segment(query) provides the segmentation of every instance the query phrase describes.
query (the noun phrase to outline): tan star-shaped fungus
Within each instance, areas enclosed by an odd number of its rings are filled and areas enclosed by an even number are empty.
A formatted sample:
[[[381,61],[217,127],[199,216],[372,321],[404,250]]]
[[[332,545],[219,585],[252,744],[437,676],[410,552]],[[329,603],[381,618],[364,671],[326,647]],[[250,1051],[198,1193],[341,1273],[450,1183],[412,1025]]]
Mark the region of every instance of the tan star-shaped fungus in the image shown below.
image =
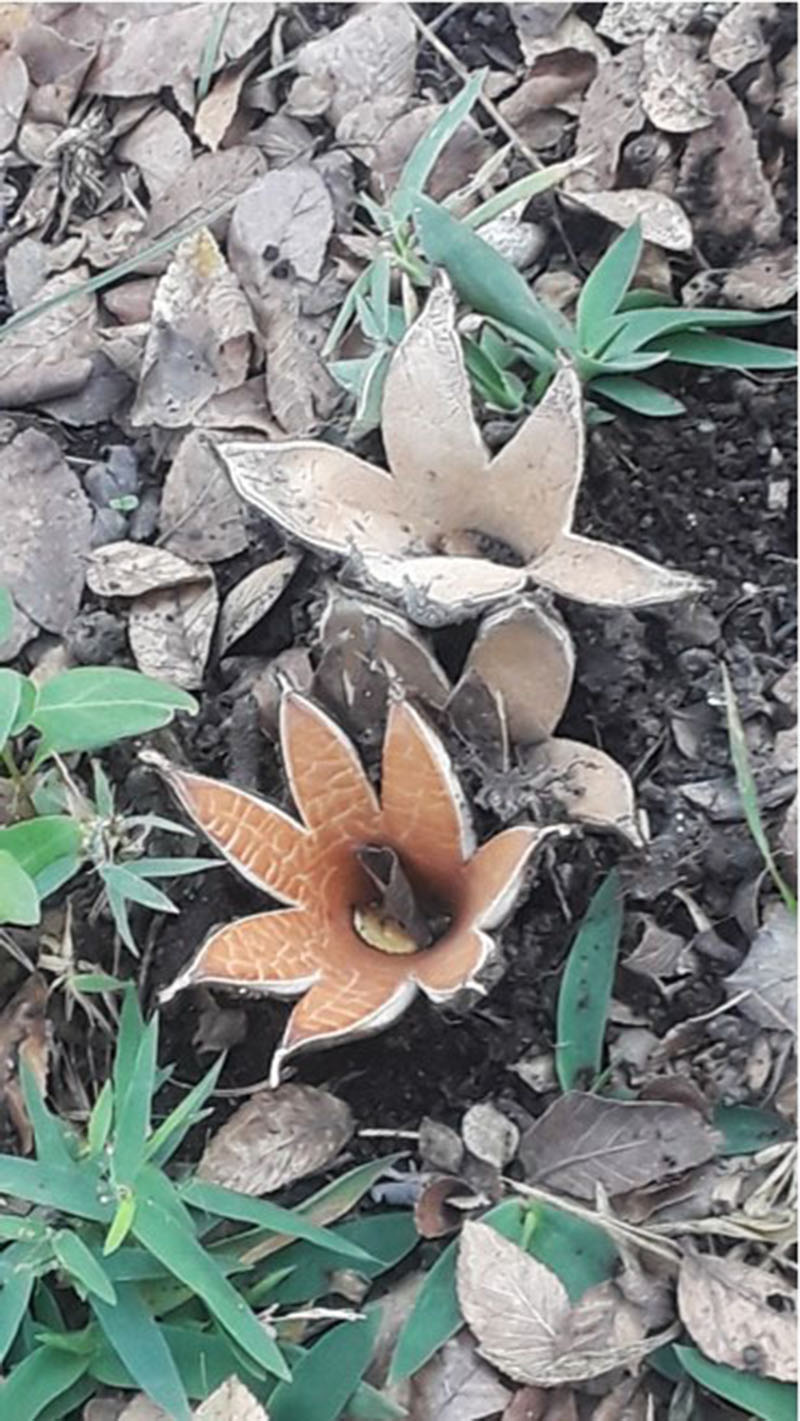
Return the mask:
[[[644,607],[699,592],[704,585],[694,577],[660,567],[627,550],[580,536],[571,529],[584,460],[584,428],[580,382],[572,367],[563,366],[542,400],[507,445],[491,459],[473,414],[468,377],[456,325],[454,299],[446,278],[441,277],[392,358],[382,400],[382,437],[391,474],[333,445],[307,440],[278,443],[222,442],[218,447],[236,490],[295,538],[319,550],[347,557],[357,580],[402,603],[411,619],[430,626],[461,619],[533,582],[577,601],[603,606]]]
[[[158,769],[187,813],[244,878],[288,906],[239,920],[212,932],[189,966],[163,994],[162,1001],[193,984],[212,983],[285,997],[299,997],[272,1062],[271,1081],[277,1083],[285,1058],[303,1048],[328,1045],[385,1028],[405,1010],[419,989],[438,1004],[475,984],[495,945],[490,933],[508,913],[517,898],[529,858],[548,835],[563,832],[557,828],[510,827],[476,848],[467,808],[441,740],[407,701],[391,706],[384,737],[380,802],[350,741],[331,718],[305,698],[289,692],[281,706],[281,745],[291,792],[302,822],[255,796],[218,781],[180,769],[152,751],[143,752],[143,759]]]

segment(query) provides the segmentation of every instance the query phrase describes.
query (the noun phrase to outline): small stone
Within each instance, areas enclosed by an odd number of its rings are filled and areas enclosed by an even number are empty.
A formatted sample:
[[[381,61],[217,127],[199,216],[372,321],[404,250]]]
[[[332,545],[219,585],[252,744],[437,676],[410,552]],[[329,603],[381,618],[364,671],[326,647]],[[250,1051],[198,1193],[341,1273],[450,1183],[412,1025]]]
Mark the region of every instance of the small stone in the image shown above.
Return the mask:
[[[111,664],[118,661],[125,646],[125,631],[120,621],[111,613],[105,610],[83,612],[72,622],[65,635],[65,646],[77,663],[89,666]]]

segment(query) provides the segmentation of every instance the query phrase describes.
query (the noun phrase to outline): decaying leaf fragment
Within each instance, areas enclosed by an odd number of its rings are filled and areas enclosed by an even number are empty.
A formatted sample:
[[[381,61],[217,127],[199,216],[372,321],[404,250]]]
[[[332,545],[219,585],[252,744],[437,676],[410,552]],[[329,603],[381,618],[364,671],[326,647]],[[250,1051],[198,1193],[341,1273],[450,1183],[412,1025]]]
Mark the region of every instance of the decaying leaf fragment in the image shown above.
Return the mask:
[[[743,962],[725,981],[729,996],[740,998],[743,991],[748,994],[738,1004],[738,1009],[750,1019],[767,1028],[797,1032],[797,917],[780,902],[770,906]]]
[[[226,597],[221,610],[219,627],[220,653],[224,652],[244,636],[261,620],[278,600],[297,570],[301,557],[295,553],[285,555],[259,566],[233,587]]]
[[[678,1305],[681,1317],[696,1344],[707,1357],[740,1370],[789,1382],[797,1381],[796,1293],[774,1272],[731,1258],[718,1258],[711,1255],[690,1254],[682,1260],[678,1280]]]
[[[610,1281],[588,1289],[574,1306],[558,1276],[526,1252],[483,1223],[467,1222],[461,1233],[457,1271],[457,1285],[460,1308],[478,1341],[480,1354],[517,1382],[552,1387],[601,1375],[618,1366],[634,1366],[650,1352],[676,1335],[676,1327],[648,1336],[640,1313]]]
[[[275,1089],[257,1092],[220,1127],[206,1145],[197,1170],[198,1178],[251,1195],[271,1193],[322,1169],[334,1159],[352,1136],[354,1125],[349,1107],[330,1093],[307,1085],[283,1084]]]
[[[244,551],[248,545],[244,506],[232,486],[223,466],[206,438],[191,430],[180,443],[164,482],[159,514],[159,532],[163,547],[179,557],[198,563],[222,561]]]
[[[478,1355],[474,1339],[463,1329],[453,1337],[415,1375],[412,1382],[412,1414],[416,1421],[480,1421],[484,1418],[495,1416],[510,1398],[510,1392],[497,1375]]]
[[[335,447],[302,439],[271,445],[223,441],[219,447],[237,491],[302,543],[348,558],[354,576],[402,605],[413,621],[435,625],[465,618],[534,581],[562,595],[603,606],[644,606],[698,593],[703,585],[695,578],[663,569],[621,548],[580,537],[572,532],[575,503],[585,455],[580,382],[571,367],[561,368],[541,402],[506,447],[490,461],[472,412],[468,379],[455,322],[454,299],[448,283],[441,279],[393,356],[386,380],[382,411],[382,433],[391,475]]]
[[[526,866],[544,840],[560,830],[520,825],[501,832],[476,850],[467,808],[442,743],[420,714],[405,701],[392,705],[385,735],[380,803],[353,747],[333,720],[300,695],[287,692],[281,705],[281,744],[293,798],[302,817],[301,824],[268,802],[206,777],[181,770],[150,750],[141,753],[145,762],[156,766],[188,814],[242,875],[289,906],[236,921],[212,933],[188,966],[161,997],[164,1001],[191,984],[213,983],[281,996],[299,996],[271,1065],[271,1081],[277,1086],[285,1059],[301,1049],[324,1046],[384,1029],[404,1011],[419,990],[442,1004],[472,985],[495,948],[491,931],[505,918],[519,895]],[[388,911],[389,902],[367,865],[388,857],[398,862],[413,891],[413,915],[401,922]]]
[[[246,378],[250,352],[250,335],[254,328],[250,308],[234,274],[230,271],[210,230],[202,228],[180,244],[156,290],[136,402],[130,420],[136,426],[155,424],[178,429],[192,422],[212,396],[240,386]]]
[[[29,977],[0,1013],[0,1108],[4,1108],[18,1137],[21,1153],[28,1154],[33,1146],[33,1133],[24,1102],[19,1076],[20,1064],[24,1064],[31,1072],[40,1092],[44,1095],[47,1085],[50,1038],[46,1016],[47,990],[44,980],[35,974]]]
[[[702,190],[703,202],[695,205],[694,227],[699,234],[707,232],[718,238],[752,237],[756,242],[771,245],[779,239],[781,220],[774,194],[764,172],[757,144],[744,107],[726,82],[719,78],[711,88],[709,99],[714,119],[713,124],[690,135],[681,163],[679,195],[683,188],[690,192],[696,186]]]
[[[96,298],[89,293],[64,300],[6,335],[0,345],[0,407],[13,408],[75,393],[85,384],[91,372],[91,355],[98,348]],[[63,294],[87,279],[89,273],[87,267],[77,267],[70,271],[56,275],[39,288],[36,299],[44,301]]]

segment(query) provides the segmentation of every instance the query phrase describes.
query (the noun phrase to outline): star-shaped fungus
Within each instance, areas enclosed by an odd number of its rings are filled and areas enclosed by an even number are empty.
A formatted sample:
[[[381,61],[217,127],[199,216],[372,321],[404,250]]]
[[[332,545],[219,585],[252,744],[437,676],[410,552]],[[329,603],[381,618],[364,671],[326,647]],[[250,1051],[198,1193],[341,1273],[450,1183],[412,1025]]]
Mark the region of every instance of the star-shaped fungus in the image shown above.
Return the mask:
[[[272,1062],[270,1081],[277,1084],[285,1058],[302,1049],[325,1046],[384,1029],[405,1010],[419,989],[435,1003],[444,1003],[475,982],[495,946],[490,934],[510,911],[521,889],[525,868],[537,847],[559,828],[510,827],[476,848],[467,808],[441,740],[407,701],[391,706],[384,737],[380,802],[350,741],[328,715],[302,696],[288,692],[281,705],[281,745],[291,793],[302,823],[260,798],[213,779],[182,770],[152,751],[142,752],[145,762],[155,765],[187,813],[244,878],[288,906],[242,919],[213,931],[190,964],[161,997],[164,1001],[189,985],[207,983],[298,998]]]
[[[456,325],[454,295],[442,276],[392,358],[382,397],[382,435],[390,473],[330,444],[306,440],[269,443],[223,441],[218,447],[237,491],[303,544],[347,558],[354,577],[380,594],[400,602],[414,621],[435,626],[461,619],[533,582],[564,596],[599,606],[642,607],[698,593],[704,585],[692,576],[662,568],[625,549],[576,535],[571,529],[584,460],[584,428],[580,380],[571,366],[562,367],[542,400],[506,446],[491,459],[473,414],[468,377]]]

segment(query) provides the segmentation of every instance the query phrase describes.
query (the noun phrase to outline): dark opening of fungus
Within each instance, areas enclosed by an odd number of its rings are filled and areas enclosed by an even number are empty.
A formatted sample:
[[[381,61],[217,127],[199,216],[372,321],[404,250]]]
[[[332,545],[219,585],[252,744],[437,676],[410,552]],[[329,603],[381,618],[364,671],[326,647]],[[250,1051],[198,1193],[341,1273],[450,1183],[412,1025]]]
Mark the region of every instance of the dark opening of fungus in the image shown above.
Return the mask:
[[[431,946],[443,935],[452,920],[452,915],[443,910],[442,905],[413,885],[397,851],[387,846],[369,843],[357,851],[357,857],[374,887],[374,895],[368,902],[354,905],[352,922],[360,938],[370,946],[390,954],[406,955]]]

